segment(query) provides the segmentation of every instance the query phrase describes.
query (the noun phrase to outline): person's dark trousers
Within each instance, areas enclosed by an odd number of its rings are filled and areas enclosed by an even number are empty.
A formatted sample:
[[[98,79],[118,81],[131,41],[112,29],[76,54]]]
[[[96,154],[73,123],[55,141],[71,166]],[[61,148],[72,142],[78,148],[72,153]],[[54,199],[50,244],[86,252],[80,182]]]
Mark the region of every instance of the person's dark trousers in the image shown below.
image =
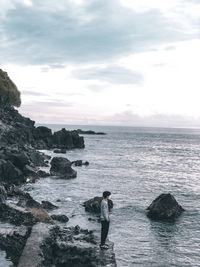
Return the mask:
[[[106,240],[109,228],[109,224],[110,222],[105,220],[103,221],[101,221],[101,226],[102,224],[101,231],[101,245],[104,245]]]

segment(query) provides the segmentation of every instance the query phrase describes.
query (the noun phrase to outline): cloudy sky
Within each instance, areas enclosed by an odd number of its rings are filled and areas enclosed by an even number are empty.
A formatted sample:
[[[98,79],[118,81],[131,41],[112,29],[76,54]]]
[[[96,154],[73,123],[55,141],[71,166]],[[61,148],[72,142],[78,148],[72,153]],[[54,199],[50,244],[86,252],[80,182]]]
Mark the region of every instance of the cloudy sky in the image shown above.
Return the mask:
[[[181,127],[200,127],[200,0],[194,0],[89,0],[0,0],[0,67],[7,72],[21,92],[22,104],[19,110],[22,114],[31,118],[40,123],[88,124],[107,125],[150,126]]]

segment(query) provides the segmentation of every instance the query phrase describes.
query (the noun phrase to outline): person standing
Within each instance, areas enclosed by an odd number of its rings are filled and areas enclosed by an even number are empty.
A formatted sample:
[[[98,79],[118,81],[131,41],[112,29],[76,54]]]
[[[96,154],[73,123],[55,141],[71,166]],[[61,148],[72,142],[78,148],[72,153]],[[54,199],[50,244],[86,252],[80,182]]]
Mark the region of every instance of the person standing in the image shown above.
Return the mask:
[[[108,249],[108,246],[105,242],[108,234],[110,221],[109,215],[108,200],[111,196],[111,192],[107,191],[104,191],[103,194],[103,198],[101,202],[101,218],[100,216],[101,222],[101,241],[100,248],[104,249]]]

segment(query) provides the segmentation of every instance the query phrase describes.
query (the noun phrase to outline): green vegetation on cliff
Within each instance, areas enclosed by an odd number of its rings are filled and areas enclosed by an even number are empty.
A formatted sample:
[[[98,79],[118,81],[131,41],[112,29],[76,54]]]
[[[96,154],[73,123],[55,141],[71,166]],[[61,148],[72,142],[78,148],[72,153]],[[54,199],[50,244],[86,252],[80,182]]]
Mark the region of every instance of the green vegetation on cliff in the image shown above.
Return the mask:
[[[12,106],[19,107],[21,104],[20,92],[18,90],[16,86],[8,76],[6,72],[5,72],[0,69],[0,107]]]

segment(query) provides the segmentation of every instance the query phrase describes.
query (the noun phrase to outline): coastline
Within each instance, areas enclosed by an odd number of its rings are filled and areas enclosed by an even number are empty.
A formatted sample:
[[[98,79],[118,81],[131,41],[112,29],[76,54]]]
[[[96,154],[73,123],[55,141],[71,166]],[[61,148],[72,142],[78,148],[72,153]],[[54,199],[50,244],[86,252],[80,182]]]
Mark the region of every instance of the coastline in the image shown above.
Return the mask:
[[[1,220],[7,221],[14,226],[4,229],[0,228],[1,249],[5,250],[8,256],[15,266],[38,266],[40,261],[41,266],[50,266],[45,261],[49,262],[51,255],[51,249],[57,241],[56,231],[60,232],[60,237],[65,236],[65,240],[70,236],[73,241],[71,246],[65,245],[71,256],[67,259],[60,256],[65,255],[67,251],[62,251],[63,247],[58,247],[58,256],[51,259],[51,264],[59,265],[59,260],[71,261],[75,257],[80,259],[76,262],[76,266],[92,266],[104,266],[111,264],[110,266],[116,266],[115,256],[113,249],[113,243],[111,243],[110,249],[102,257],[102,251],[99,251],[98,242],[98,237],[99,233],[94,233],[85,229],[81,229],[78,225],[74,227],[67,227],[67,221],[63,227],[49,215],[49,207],[44,206],[43,204],[33,199],[30,194],[20,189],[21,185],[28,183],[36,183],[40,179],[45,179],[45,177],[50,177],[54,178],[55,174],[61,177],[61,172],[54,173],[53,168],[50,163],[51,158],[43,153],[38,151],[42,149],[65,149],[84,148],[84,138],[79,136],[76,131],[66,131],[65,129],[52,133],[49,128],[40,126],[35,128],[33,121],[20,115],[15,109],[11,107],[0,112],[5,115],[1,118],[0,139],[1,137],[0,159],[1,197],[0,205],[1,213]],[[29,257],[45,243],[49,247],[44,257],[37,259],[36,263],[32,262],[31,265]],[[74,170],[70,161],[64,163],[63,167],[68,173]],[[77,247],[74,243],[78,235],[82,236],[79,239],[80,246],[75,253],[73,247]],[[54,238],[49,238],[53,233],[45,233],[42,229],[55,229]],[[49,174],[41,170],[40,166],[47,167],[49,166],[52,170]],[[45,236],[41,240],[37,240],[34,236],[35,231],[40,236]],[[20,237],[20,244],[14,242],[16,238],[16,232]],[[8,235],[14,244],[11,250]],[[68,179],[65,174],[64,180],[67,185]],[[84,257],[77,256],[82,254],[84,249]],[[30,247],[34,247],[32,253]],[[52,203],[47,203],[51,207]],[[66,236],[66,231],[70,232]],[[60,159],[63,157],[56,157]],[[46,225],[44,228],[42,224]]]

